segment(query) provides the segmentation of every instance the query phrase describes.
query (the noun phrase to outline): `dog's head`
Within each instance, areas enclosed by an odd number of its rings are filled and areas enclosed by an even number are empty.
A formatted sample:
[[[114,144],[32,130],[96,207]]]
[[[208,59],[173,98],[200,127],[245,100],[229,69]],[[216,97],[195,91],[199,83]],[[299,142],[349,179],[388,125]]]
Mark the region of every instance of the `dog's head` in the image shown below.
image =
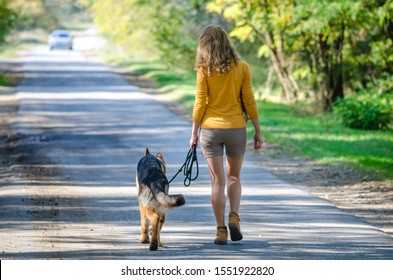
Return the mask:
[[[161,165],[161,167],[165,175],[166,175],[166,164],[163,156],[162,153],[157,153],[156,158],[160,161]],[[146,155],[150,154],[148,147],[147,149],[146,147],[145,154]]]

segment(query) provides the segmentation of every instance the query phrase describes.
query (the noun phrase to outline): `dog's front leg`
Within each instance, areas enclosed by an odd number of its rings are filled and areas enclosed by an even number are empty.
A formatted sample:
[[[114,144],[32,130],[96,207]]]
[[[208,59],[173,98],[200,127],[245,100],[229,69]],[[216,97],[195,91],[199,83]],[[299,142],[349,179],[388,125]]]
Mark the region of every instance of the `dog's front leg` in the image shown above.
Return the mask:
[[[149,223],[146,214],[146,208],[139,204],[140,209],[141,223],[141,232],[140,243],[144,244],[148,244],[149,242]]]

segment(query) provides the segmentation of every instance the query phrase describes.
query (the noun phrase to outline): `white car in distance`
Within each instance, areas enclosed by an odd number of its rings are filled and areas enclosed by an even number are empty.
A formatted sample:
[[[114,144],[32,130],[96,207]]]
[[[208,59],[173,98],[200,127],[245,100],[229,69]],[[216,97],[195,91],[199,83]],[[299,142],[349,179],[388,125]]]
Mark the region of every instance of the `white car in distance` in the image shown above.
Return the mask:
[[[72,50],[73,48],[73,39],[69,31],[67,30],[54,30],[54,32],[53,30],[49,36],[48,40],[48,44],[49,48],[51,50],[58,48]]]

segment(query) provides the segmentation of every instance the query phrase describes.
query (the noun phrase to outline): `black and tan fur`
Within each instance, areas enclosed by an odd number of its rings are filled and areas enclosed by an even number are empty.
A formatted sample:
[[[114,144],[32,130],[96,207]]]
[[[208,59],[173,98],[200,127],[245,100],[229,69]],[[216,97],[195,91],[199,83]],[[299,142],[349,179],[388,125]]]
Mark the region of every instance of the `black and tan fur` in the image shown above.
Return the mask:
[[[146,244],[150,242],[150,250],[157,250],[158,246],[162,246],[160,239],[160,232],[165,221],[165,208],[171,208],[183,205],[185,202],[183,195],[168,195],[169,183],[166,177],[166,168],[164,159],[161,153],[158,153],[156,157],[150,154],[148,148],[146,148],[145,154],[138,163],[137,169],[136,182],[141,220],[141,235],[140,242]],[[151,223],[151,238],[149,241],[149,220]]]

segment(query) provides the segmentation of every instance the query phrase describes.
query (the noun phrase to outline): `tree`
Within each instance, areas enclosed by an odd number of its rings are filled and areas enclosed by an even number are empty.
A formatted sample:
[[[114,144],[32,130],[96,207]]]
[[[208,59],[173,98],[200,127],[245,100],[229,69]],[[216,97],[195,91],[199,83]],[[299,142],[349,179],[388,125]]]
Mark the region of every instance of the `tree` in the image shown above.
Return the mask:
[[[45,30],[49,30],[63,27],[64,23],[69,23],[74,13],[82,11],[82,7],[80,3],[81,0],[10,0],[8,6],[16,16],[14,20],[14,28],[18,30],[30,30],[36,28],[40,28]]]
[[[302,39],[293,42],[291,50],[303,53],[302,57],[310,68],[310,72],[315,74],[315,81],[318,86],[323,108],[326,111],[331,111],[332,105],[336,99],[344,97],[343,86],[343,49],[345,44],[346,34],[351,33],[350,29],[358,22],[359,15],[363,12],[361,2],[355,3],[349,0],[341,1],[329,1],[309,0],[307,1],[299,1],[295,4],[293,12],[293,28],[288,31],[294,37]]]
[[[209,10],[221,14],[236,25],[230,34],[244,41],[256,42],[261,44],[259,54],[270,56],[273,67],[280,83],[284,97],[290,101],[296,99],[299,88],[298,83],[302,77],[308,77],[310,83],[317,92],[325,111],[330,111],[335,100],[344,96],[344,78],[348,77],[348,73],[365,73],[361,68],[351,66],[360,66],[360,61],[357,62],[356,54],[359,50],[358,39],[365,36],[369,38],[367,45],[376,52],[363,59],[364,65],[373,65],[375,70],[378,64],[386,65],[392,59],[391,42],[393,26],[392,21],[392,0],[359,1],[345,0],[212,0],[208,5]],[[369,60],[375,58],[375,63]],[[380,75],[373,80],[379,80]],[[391,73],[390,69],[384,73]],[[361,74],[356,77],[362,79]],[[298,78],[295,82],[294,76]],[[379,74],[384,71],[377,71]]]
[[[178,0],[164,0],[160,1],[150,0],[119,0],[115,1],[107,0],[99,0],[95,1],[83,0],[85,5],[89,5],[93,15],[94,21],[102,32],[117,43],[130,50],[144,50],[148,49],[151,53],[157,54],[163,62],[169,66],[183,67],[189,69],[193,68],[198,37],[203,25],[213,21],[217,21],[217,15],[207,15],[204,6],[205,0],[184,1]]]
[[[15,17],[15,13],[9,8],[7,0],[0,0],[0,27],[1,25],[0,32],[0,45],[4,42],[5,38],[12,29],[12,28],[14,24]]]
[[[364,89],[369,89],[374,92],[374,88],[379,93],[393,92],[393,81],[392,77],[393,69],[393,1],[375,0],[373,1],[363,1],[363,16],[351,33],[348,36],[348,45],[345,50],[346,64],[346,78],[349,82],[349,87],[356,91],[361,91]]]
[[[291,75],[291,71],[293,60],[290,56],[290,53],[286,51],[286,29],[288,28],[291,6],[293,9],[293,1],[283,0],[284,1],[268,0],[260,1],[250,0],[215,0],[208,4],[207,9],[221,14],[229,20],[234,22],[235,26],[230,35],[237,37],[242,41],[248,40],[253,42],[256,41],[261,45],[260,50],[261,55],[269,53],[274,70],[282,88],[283,95],[287,101],[293,100],[296,96],[299,89],[298,85]]]
[[[154,27],[152,31],[157,50],[160,52],[162,59],[171,65],[188,69],[194,69],[196,51],[197,47],[198,39],[202,30],[206,25],[214,23],[220,23],[225,25],[225,22],[221,22],[217,15],[207,13],[204,7],[206,1],[202,0],[187,1],[175,0],[164,0],[162,1],[151,1],[151,5],[155,5],[155,10],[153,16]]]

